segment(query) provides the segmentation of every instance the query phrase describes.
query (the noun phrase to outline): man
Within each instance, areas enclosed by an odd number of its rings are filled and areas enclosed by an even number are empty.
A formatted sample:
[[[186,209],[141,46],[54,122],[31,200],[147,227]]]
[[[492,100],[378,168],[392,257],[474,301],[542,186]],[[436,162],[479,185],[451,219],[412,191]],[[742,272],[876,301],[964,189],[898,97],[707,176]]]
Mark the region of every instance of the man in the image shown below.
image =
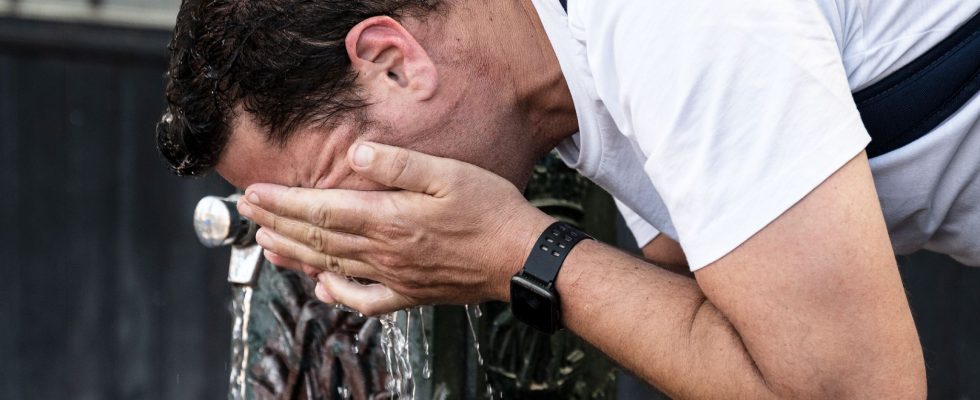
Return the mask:
[[[562,324],[674,398],[924,398],[925,376],[921,351],[893,254],[926,247],[980,266],[980,186],[977,182],[980,102],[973,99],[925,137],[870,161],[863,151],[869,139],[850,93],[887,76],[940,41],[980,9],[980,0],[812,1],[571,1],[567,14],[557,0],[484,1],[274,0],[259,2],[186,0],[182,6],[174,39],[168,90],[170,108],[158,132],[162,151],[180,175],[194,175],[213,169],[247,193],[239,210],[263,226],[257,237],[272,262],[318,277],[317,297],[374,315],[420,304],[464,304],[496,299],[532,308],[522,288],[542,295],[534,300],[560,306]],[[520,194],[534,162],[557,145],[565,161],[610,191],[621,202],[648,260],[641,260],[590,240],[547,247],[552,220],[526,203]],[[520,286],[544,249],[563,260],[553,286]],[[687,264],[696,280],[653,266]],[[379,283],[364,286],[347,277],[363,278]]]

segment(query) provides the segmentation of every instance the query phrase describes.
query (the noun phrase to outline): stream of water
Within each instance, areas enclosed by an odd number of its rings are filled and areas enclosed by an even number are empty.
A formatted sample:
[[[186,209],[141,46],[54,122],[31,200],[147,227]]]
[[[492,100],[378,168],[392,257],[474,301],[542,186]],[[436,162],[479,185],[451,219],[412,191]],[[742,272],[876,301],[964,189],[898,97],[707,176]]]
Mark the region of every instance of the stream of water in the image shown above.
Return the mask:
[[[423,307],[379,316],[378,320],[382,326],[380,340],[381,349],[384,355],[389,378],[386,387],[396,400],[414,400],[416,396],[416,378],[427,380],[432,377],[430,346],[426,331],[430,328],[426,326],[425,313]],[[469,331],[472,337],[478,364],[482,367],[484,360],[480,348],[476,325],[483,314],[478,305],[466,305],[465,309]],[[419,355],[413,356],[413,336],[416,332],[421,335],[420,346],[423,353],[419,361]],[[420,376],[416,376],[413,368],[420,360],[422,367]],[[494,392],[489,383],[486,388],[488,397],[494,400]],[[340,394],[343,399],[349,399],[349,391],[341,390]],[[356,354],[360,350],[355,343],[353,350]],[[359,338],[355,337],[354,343],[360,342]]]
[[[409,340],[411,316],[411,311],[402,311],[384,315],[379,317],[382,326],[381,341],[382,350],[385,356],[388,375],[387,389],[398,399],[411,400],[415,397],[415,386],[412,367],[410,344]],[[398,319],[405,319],[405,327],[399,326]]]

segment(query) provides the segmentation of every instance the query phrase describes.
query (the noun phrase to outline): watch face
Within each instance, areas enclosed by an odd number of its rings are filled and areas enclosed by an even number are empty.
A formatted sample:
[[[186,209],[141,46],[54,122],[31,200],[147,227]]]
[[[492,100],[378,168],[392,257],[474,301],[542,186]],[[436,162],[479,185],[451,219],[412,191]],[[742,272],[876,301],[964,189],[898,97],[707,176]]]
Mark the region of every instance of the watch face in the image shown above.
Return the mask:
[[[520,276],[514,276],[511,283],[511,305],[514,316],[523,322],[544,332],[551,333],[559,329],[560,317],[559,303],[556,295],[532,282]]]

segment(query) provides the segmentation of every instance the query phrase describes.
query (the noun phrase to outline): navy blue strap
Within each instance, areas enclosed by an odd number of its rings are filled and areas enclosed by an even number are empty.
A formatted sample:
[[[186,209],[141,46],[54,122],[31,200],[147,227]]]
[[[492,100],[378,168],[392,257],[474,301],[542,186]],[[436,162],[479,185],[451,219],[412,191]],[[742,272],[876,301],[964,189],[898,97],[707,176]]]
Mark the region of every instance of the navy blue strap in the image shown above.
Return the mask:
[[[563,8],[567,13],[567,0],[559,0]]]
[[[977,14],[946,39],[915,60],[879,82],[854,94],[854,98],[872,140],[867,149],[869,158],[881,155],[906,145],[929,133],[967,103],[980,89],[980,14]]]

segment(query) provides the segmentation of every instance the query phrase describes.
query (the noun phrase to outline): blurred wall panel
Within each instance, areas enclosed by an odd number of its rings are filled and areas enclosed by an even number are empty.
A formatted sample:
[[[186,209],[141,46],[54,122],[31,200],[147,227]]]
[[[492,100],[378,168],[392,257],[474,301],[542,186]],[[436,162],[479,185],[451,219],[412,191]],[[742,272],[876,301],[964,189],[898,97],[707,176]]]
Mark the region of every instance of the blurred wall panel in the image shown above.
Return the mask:
[[[180,4],[180,0],[0,0],[0,15],[16,16],[24,18],[82,22],[118,25],[124,26],[153,27],[157,29],[168,29],[173,26]]]
[[[232,189],[216,177],[190,181],[171,176],[155,147],[154,126],[163,110],[163,77],[169,31],[99,25],[0,18],[0,261],[0,399],[212,399],[226,397],[231,323],[229,311],[230,290],[225,282],[227,251],[206,251],[194,239],[190,216],[197,199],[207,194],[229,194]]]
[[[980,268],[966,267],[945,256],[926,252],[921,252],[911,256],[899,257],[903,279],[923,347],[927,367],[929,399],[980,399]]]

